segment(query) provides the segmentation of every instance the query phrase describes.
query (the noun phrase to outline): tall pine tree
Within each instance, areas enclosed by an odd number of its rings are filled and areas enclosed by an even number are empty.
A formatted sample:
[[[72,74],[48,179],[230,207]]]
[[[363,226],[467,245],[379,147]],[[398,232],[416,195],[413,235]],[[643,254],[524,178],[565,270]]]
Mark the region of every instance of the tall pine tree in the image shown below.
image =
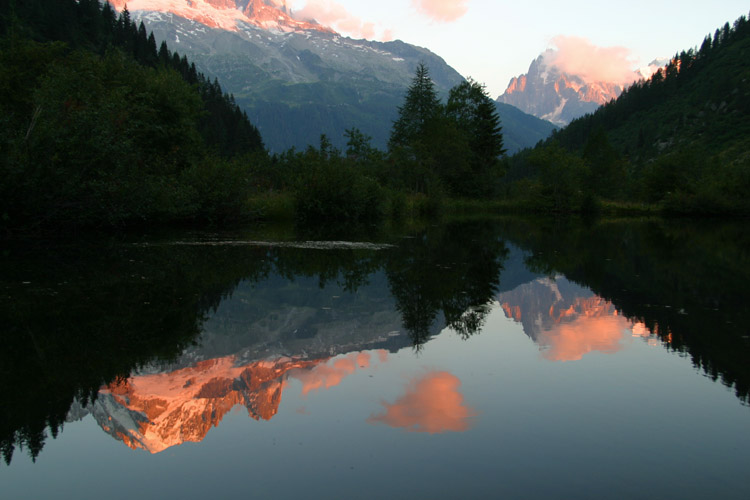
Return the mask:
[[[415,75],[405,97],[404,104],[398,108],[399,117],[394,124],[389,142],[389,148],[413,148],[416,143],[424,142],[423,137],[428,123],[440,113],[442,107],[433,82],[430,77],[428,68],[421,62],[417,67]]]

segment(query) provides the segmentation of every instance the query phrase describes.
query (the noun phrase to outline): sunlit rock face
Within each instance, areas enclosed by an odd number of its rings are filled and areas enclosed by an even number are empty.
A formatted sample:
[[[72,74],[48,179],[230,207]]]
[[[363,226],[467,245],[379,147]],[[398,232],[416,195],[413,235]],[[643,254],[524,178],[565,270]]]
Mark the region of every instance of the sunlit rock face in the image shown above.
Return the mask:
[[[570,282],[564,278],[560,277],[555,279],[541,278],[520,286],[509,292],[501,294],[498,299],[506,316],[523,325],[524,332],[538,344],[544,358],[555,361],[576,361],[591,352],[614,353],[621,349],[628,337],[650,337],[651,333],[640,323],[629,320],[620,314],[613,304],[589,291]]]
[[[270,30],[285,32],[296,32],[317,31],[329,33],[335,33],[330,28],[314,23],[294,19],[291,10],[287,8],[285,1],[267,0],[110,0],[110,4],[121,11],[126,5],[129,11],[145,11],[171,13],[186,19],[198,22],[212,28],[219,28],[232,31],[237,30],[237,23],[240,22]]]
[[[387,362],[388,352],[384,350],[369,352],[357,352],[334,358],[306,359],[285,357],[238,365],[235,355],[198,362],[190,367],[159,373],[135,375],[102,388],[95,402],[86,409],[78,407],[78,419],[91,412],[104,431],[133,449],[144,449],[151,453],[157,453],[186,442],[200,442],[234,408],[244,407],[250,417],[256,420],[271,420],[278,412],[283,393],[291,379],[301,383],[303,397],[314,391],[333,388],[357,371],[368,368],[375,357],[382,363]]]
[[[619,96],[624,88],[622,84],[598,81],[586,81],[580,76],[565,73],[545,62],[547,58],[544,53],[531,63],[527,74],[512,78],[503,96],[498,97],[498,101],[512,105],[525,112],[546,120],[563,127],[574,119],[596,110],[599,106]],[[637,78],[635,74],[633,80]]]

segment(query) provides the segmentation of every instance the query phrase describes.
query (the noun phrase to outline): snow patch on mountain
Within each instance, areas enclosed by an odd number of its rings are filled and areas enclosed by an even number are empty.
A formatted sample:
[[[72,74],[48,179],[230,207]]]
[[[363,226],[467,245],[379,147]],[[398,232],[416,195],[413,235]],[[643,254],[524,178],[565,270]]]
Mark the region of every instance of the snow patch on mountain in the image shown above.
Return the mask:
[[[562,98],[558,106],[550,113],[548,113],[541,117],[541,118],[554,123],[559,123],[563,120],[562,115],[566,105],[569,99]]]
[[[649,65],[640,68],[635,71],[639,79],[647,80],[653,76],[658,70],[666,66],[669,62],[669,58],[659,58],[661,59],[656,59],[649,63]]]

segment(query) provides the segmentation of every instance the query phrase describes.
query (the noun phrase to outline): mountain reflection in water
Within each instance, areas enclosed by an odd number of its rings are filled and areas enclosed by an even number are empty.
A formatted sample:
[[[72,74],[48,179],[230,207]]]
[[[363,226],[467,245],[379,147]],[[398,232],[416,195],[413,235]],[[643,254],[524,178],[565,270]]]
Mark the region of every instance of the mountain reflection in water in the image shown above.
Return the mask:
[[[539,345],[545,359],[557,361],[572,361],[579,360],[589,352],[615,353],[623,347],[623,343],[629,336],[654,337],[643,323],[626,318],[617,310],[612,302],[595,295],[589,290],[572,283],[562,276],[552,278],[540,278],[520,286],[512,291],[499,294],[498,299],[506,316],[522,324],[526,334]]]
[[[356,373],[386,362],[392,354],[413,348],[415,360],[441,332],[450,331],[467,341],[482,331],[489,316],[499,308],[539,346],[543,358],[556,361],[577,361],[597,353],[617,353],[637,336],[685,356],[710,377],[732,388],[741,402],[747,402],[750,385],[750,348],[746,334],[749,233],[742,224],[684,228],[662,222],[604,222],[588,227],[572,221],[530,221],[515,219],[440,225],[373,245],[220,244],[226,237],[203,244],[125,244],[117,242],[87,246],[64,246],[51,253],[45,248],[11,248],[2,261],[0,311],[7,320],[3,333],[0,445],[7,464],[19,446],[36,458],[50,433],[54,438],[66,423],[92,415],[102,429],[129,446],[157,453],[180,443],[201,441],[234,407],[244,407],[253,420],[274,419],[290,383],[299,384],[302,397],[339,384]],[[413,377],[364,419],[375,427],[426,434],[470,431],[481,419],[476,400],[465,401],[461,388],[467,381],[448,370],[431,368]]]
[[[76,412],[76,417],[82,418],[91,412],[103,430],[133,449],[142,448],[153,454],[188,441],[199,442],[205,438],[211,428],[217,426],[228,412],[238,405],[244,406],[251,418],[269,420],[277,414],[283,392],[290,378],[303,381],[303,395],[320,388],[329,388],[339,384],[342,379],[359,369],[369,367],[371,353],[363,352],[331,360],[327,359],[310,360],[281,358],[272,361],[266,360],[238,366],[233,356],[202,361],[192,366],[169,372],[139,375],[112,383],[100,390],[95,402]],[[373,353],[382,360],[387,359],[387,352],[382,351]]]

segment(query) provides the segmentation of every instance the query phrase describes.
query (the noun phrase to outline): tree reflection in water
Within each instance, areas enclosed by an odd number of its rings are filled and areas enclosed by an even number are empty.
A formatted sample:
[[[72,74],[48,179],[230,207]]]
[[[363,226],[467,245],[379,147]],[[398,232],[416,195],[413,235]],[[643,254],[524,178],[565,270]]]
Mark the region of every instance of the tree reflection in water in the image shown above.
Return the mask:
[[[96,397],[102,385],[121,386],[134,370],[145,367],[175,370],[184,351],[233,344],[249,361],[260,360],[270,344],[283,343],[291,353],[318,349],[317,365],[325,365],[332,349],[338,354],[378,349],[395,350],[410,344],[417,350],[447,326],[466,340],[480,331],[493,303],[499,300],[510,317],[522,317],[524,306],[503,296],[545,276],[590,289],[544,313],[563,327],[535,332],[537,342],[548,347],[544,354],[553,359],[577,359],[590,350],[616,351],[623,330],[660,339],[665,348],[687,355],[710,376],[733,388],[740,399],[747,403],[750,389],[750,347],[746,333],[750,236],[745,223],[685,225],[659,221],[600,221],[585,225],[576,221],[512,219],[438,225],[400,237],[385,237],[391,248],[375,250],[364,247],[306,249],[256,245],[125,244],[117,241],[58,246],[51,250],[42,245],[10,246],[0,260],[0,315],[6,320],[2,330],[0,444],[5,461],[9,463],[18,445],[35,458],[43,448],[47,432],[56,437],[76,400],[84,405]],[[416,388],[436,383],[433,379],[415,382],[374,421],[430,432],[441,427],[418,420],[404,422],[397,416],[414,401],[420,401]],[[206,336],[206,324],[215,329],[216,314],[233,294],[242,306],[240,326],[224,317],[228,341]],[[508,260],[510,244],[526,251],[526,262],[510,265]],[[599,310],[584,325],[565,315],[569,311]],[[298,366],[293,373],[311,384],[315,368]],[[372,331],[350,335],[354,324],[367,325]],[[328,378],[346,374],[330,365]],[[457,422],[466,420],[474,411],[466,407]],[[590,328],[609,336],[596,339]],[[454,423],[444,428],[457,430],[464,424]],[[337,307],[330,306],[334,289]]]

